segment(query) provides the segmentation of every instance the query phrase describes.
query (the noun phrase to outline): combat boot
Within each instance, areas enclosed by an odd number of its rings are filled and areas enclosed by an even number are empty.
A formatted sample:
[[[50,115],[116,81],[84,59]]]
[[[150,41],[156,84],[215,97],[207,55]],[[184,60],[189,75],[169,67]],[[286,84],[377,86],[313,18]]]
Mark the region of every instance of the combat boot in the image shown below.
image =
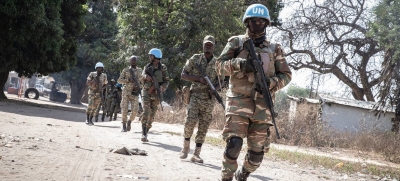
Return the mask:
[[[201,147],[196,147],[192,157],[191,160],[193,162],[203,163],[203,159],[201,159],[199,155],[200,155],[201,149]]]
[[[103,112],[102,118],[102,122],[104,122],[105,116],[105,114]]]
[[[247,181],[248,176],[249,178],[250,172],[248,172],[242,165],[242,168],[237,170],[235,173],[235,179],[238,181]]]
[[[147,131],[148,129],[144,126],[142,126],[142,136],[141,141],[144,142],[148,142],[147,135]]]
[[[90,125],[94,125],[93,121],[92,123],[93,116],[90,116],[88,123]]]
[[[114,116],[114,121],[116,121],[117,115],[117,113],[115,113]]]
[[[180,153],[180,158],[182,159],[186,159],[190,150],[190,141],[184,140],[183,148],[182,149]]]
[[[112,112],[109,118],[109,122],[113,121],[112,120],[112,114],[113,114]]]
[[[125,121],[124,123],[123,121],[122,126],[123,127],[121,131],[122,132],[127,132],[127,129]]]
[[[90,116],[91,115],[87,114],[86,124],[90,125],[89,124],[89,122]]]
[[[130,131],[131,129],[131,121],[128,121],[127,124],[127,131]]]

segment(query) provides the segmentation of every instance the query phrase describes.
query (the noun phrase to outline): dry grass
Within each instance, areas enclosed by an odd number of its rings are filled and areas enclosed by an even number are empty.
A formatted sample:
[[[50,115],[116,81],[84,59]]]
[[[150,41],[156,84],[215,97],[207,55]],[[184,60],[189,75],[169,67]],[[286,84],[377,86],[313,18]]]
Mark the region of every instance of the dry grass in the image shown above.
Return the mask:
[[[400,163],[400,135],[389,132],[367,131],[367,129],[356,134],[337,132],[329,128],[325,123],[318,121],[317,112],[317,108],[303,107],[299,107],[301,114],[297,115],[293,122],[289,122],[288,113],[280,112],[276,120],[280,134],[282,138],[278,140],[275,136],[274,129],[271,129],[272,133],[272,141],[279,144],[312,147],[321,147],[325,148],[353,150],[353,152],[362,152],[367,157],[371,155],[377,155],[388,161],[395,163]],[[332,165],[336,165],[340,161],[335,159],[308,155],[294,152],[286,151],[272,150],[270,155],[277,158],[310,165],[319,165],[328,168],[332,168]],[[391,177],[400,178],[400,172],[394,169],[372,165],[363,165],[359,163],[344,162],[344,166],[339,168],[335,168],[336,170],[347,173],[353,173],[357,172],[383,176],[391,175]],[[180,103],[175,103],[173,110],[166,111],[157,113],[156,120],[168,123],[178,123],[183,124],[186,116],[186,106]],[[213,121],[210,128],[222,130],[225,123],[225,118],[224,111],[217,101],[213,111]],[[207,137],[207,143],[217,146],[225,146],[223,139]]]

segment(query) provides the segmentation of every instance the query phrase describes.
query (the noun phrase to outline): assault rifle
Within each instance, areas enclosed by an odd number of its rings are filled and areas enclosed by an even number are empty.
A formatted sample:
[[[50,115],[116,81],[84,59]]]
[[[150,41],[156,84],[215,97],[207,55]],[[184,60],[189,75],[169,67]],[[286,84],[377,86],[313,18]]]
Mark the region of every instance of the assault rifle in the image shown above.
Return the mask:
[[[139,88],[139,95],[141,95],[140,86],[139,82],[135,75],[133,71],[133,68],[131,68],[129,69],[131,76],[131,80],[135,82],[136,86]]]
[[[269,108],[271,113],[272,122],[274,125],[275,130],[277,138],[280,139],[280,136],[276,125],[275,118],[275,114],[273,106],[273,103],[271,95],[269,88],[269,83],[267,83],[266,76],[263,69],[262,64],[255,52],[253,41],[251,38],[249,39],[243,43],[243,48],[249,52],[249,57],[247,61],[247,64],[254,74],[256,87],[255,88],[256,91],[262,93],[264,100],[266,104]]]
[[[194,64],[196,69],[200,72],[201,76],[205,79],[209,88],[210,89],[217,100],[222,106],[224,109],[225,111],[225,105],[223,103],[222,99],[219,95],[215,88],[211,82],[208,76],[206,75],[205,74],[202,70],[200,66],[196,63]]]
[[[155,88],[155,90],[160,101],[161,111],[163,111],[162,100],[161,93],[158,81],[159,80],[155,77],[154,72],[153,66],[152,66],[149,64],[145,70],[145,73],[149,75],[152,79],[152,86],[148,91],[149,94],[151,94],[151,93]]]

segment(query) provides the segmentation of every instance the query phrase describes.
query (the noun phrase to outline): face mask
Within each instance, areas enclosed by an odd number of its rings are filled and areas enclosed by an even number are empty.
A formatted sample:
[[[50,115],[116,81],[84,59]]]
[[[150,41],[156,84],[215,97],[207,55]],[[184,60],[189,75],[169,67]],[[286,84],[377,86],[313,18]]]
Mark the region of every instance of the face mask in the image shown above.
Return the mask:
[[[254,21],[249,21],[249,28],[252,33],[261,33],[265,31],[265,24],[253,22]]]

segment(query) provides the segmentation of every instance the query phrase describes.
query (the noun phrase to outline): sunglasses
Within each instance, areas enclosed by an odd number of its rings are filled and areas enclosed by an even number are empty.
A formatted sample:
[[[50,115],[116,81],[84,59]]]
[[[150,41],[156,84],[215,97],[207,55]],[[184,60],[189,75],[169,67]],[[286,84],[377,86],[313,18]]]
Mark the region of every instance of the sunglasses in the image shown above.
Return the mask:
[[[263,22],[263,24],[268,22],[268,20],[263,18],[260,18],[254,17],[249,19],[253,22],[256,22],[258,19],[262,24]]]

